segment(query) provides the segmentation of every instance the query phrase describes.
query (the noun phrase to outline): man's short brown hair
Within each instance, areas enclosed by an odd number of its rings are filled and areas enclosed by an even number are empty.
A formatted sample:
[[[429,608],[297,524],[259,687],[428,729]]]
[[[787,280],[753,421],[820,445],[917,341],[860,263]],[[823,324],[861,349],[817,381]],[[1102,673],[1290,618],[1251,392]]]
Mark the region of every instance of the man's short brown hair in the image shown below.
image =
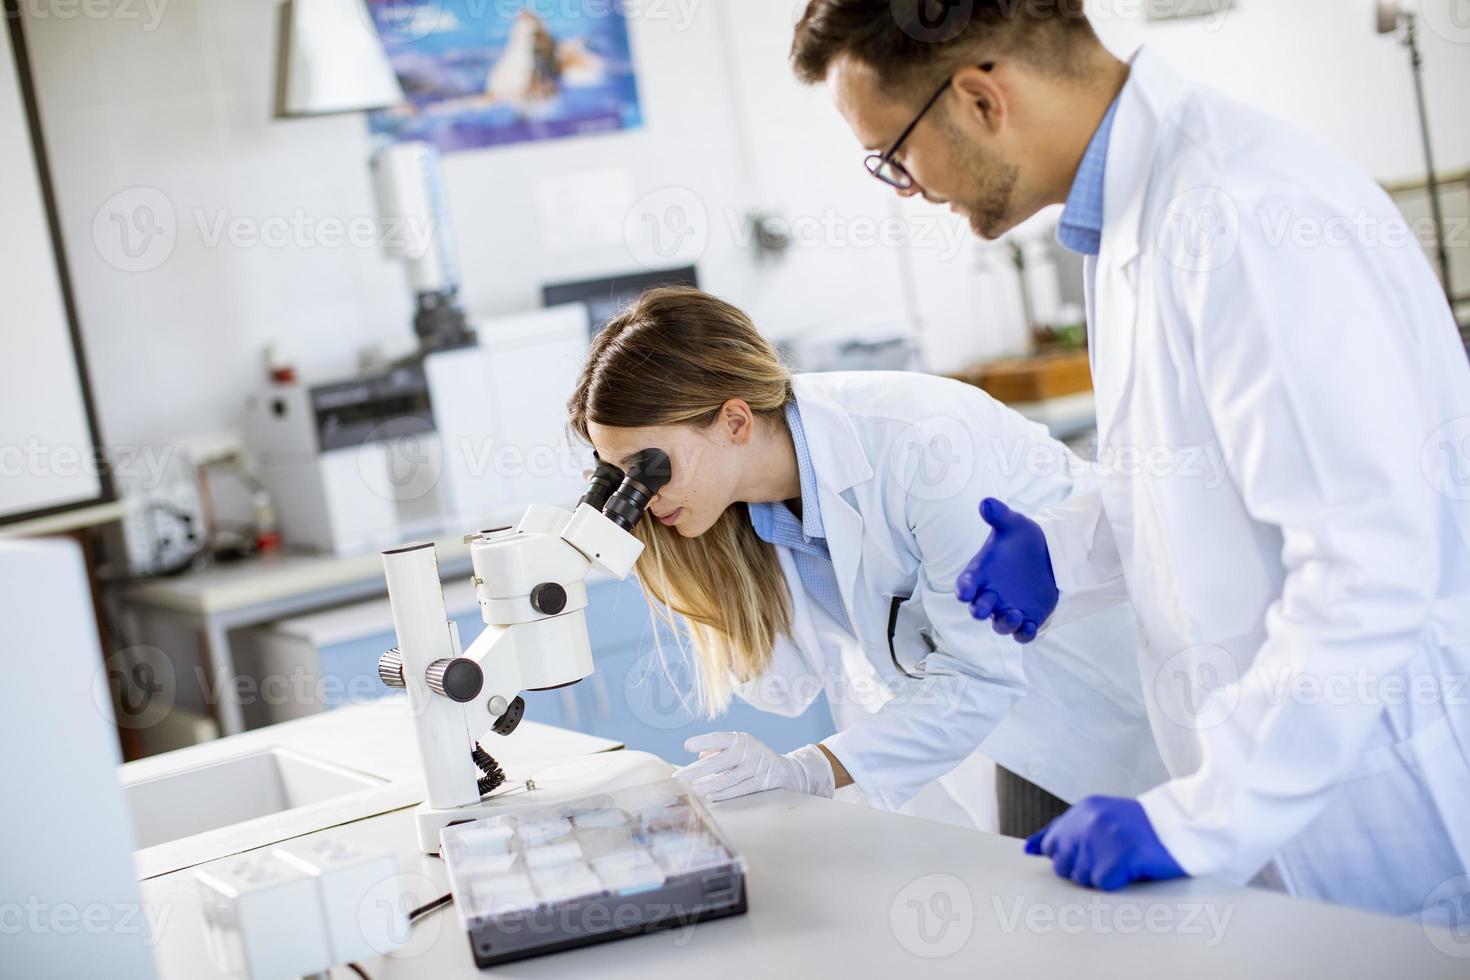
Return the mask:
[[[983,50],[1019,57],[1036,67],[1064,75],[1076,72],[1079,41],[1097,41],[1083,9],[1083,0],[810,0],[796,30],[790,57],[799,80],[810,85],[824,80],[833,62],[849,56],[875,70],[882,84],[903,89],[934,83]]]

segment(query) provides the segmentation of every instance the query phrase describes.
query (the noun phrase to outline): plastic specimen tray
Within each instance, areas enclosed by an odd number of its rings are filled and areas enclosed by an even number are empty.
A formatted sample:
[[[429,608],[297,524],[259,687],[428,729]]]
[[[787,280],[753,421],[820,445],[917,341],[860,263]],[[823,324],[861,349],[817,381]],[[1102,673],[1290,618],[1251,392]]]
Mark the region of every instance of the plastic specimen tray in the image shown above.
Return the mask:
[[[446,827],[440,837],[455,902],[479,967],[746,912],[745,861],[733,851],[703,804],[671,779],[660,782]]]

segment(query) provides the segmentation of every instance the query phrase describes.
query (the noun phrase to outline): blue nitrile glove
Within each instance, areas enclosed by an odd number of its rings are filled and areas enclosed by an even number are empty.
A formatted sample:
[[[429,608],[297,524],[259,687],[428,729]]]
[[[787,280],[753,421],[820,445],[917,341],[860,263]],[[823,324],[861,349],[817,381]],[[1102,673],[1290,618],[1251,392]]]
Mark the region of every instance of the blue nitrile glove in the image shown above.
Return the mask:
[[[980,505],[981,516],[992,529],[990,537],[957,579],[956,594],[959,600],[968,604],[974,619],[992,618],[995,632],[1013,636],[1020,643],[1030,643],[1057,605],[1059,598],[1045,536],[1038,524],[994,498],[986,498]]]
[[[1025,853],[1051,858],[1056,874],[1083,886],[1113,892],[1131,882],[1185,877],[1186,873],[1160,842],[1140,803],[1133,799],[1091,796],[1076,804],[1026,841]]]

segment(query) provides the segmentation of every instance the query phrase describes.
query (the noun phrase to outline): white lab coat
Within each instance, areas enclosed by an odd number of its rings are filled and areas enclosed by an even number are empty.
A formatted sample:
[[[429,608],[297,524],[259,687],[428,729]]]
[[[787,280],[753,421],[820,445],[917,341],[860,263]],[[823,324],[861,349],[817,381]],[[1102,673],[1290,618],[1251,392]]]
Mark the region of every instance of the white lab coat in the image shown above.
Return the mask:
[[[844,764],[869,804],[896,810],[924,790],[931,799],[921,814],[950,818],[956,805],[981,827],[993,826],[994,803],[986,777],[990,758],[1069,802],[1093,792],[1138,793],[1167,777],[1149,729],[1135,664],[1138,628],[1123,606],[1066,627],[1025,649],[974,619],[954,595],[955,580],[989,533],[976,508],[989,495],[1030,511],[1060,502],[1078,490],[1076,459],[1048,433],[970,385],[923,374],[865,372],[798,375],[793,387],[812,459],[827,542],[852,632],[836,623],[803,588],[787,548],[778,549],[793,601],[793,635],[779,640],[766,675],[736,688],[743,698],[760,708],[794,716],[825,690],[839,733],[824,742]],[[902,597],[892,654],[887,640],[894,597]]]
[[[1470,461],[1470,372],[1442,292],[1422,253],[1381,189],[1344,162],[1266,117],[1180,79],[1144,50],[1120,99],[1108,157],[1102,254],[1086,263],[1090,332],[1099,425],[1100,489],[1040,516],[1063,597],[1053,625],[1126,594],[1142,627],[1141,674],[1161,752],[1175,778],[1141,797],[1162,842],[1188,872],[1246,880],[1271,863],[1294,894],[1440,921],[1465,892],[1470,826],[1470,485],[1459,467]]]

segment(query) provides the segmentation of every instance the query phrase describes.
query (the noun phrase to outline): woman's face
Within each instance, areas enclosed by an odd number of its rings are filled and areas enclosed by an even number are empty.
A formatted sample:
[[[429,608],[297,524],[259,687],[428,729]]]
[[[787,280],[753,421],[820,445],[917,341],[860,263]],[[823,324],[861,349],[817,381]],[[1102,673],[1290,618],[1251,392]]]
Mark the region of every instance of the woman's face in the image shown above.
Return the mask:
[[[740,474],[739,439],[722,419],[709,426],[675,425],[628,428],[588,424],[588,433],[600,459],[626,470],[633,455],[647,448],[661,449],[669,456],[672,466],[672,478],[651,501],[646,519],[655,519],[686,537],[698,537],[708,530],[735,501]]]

